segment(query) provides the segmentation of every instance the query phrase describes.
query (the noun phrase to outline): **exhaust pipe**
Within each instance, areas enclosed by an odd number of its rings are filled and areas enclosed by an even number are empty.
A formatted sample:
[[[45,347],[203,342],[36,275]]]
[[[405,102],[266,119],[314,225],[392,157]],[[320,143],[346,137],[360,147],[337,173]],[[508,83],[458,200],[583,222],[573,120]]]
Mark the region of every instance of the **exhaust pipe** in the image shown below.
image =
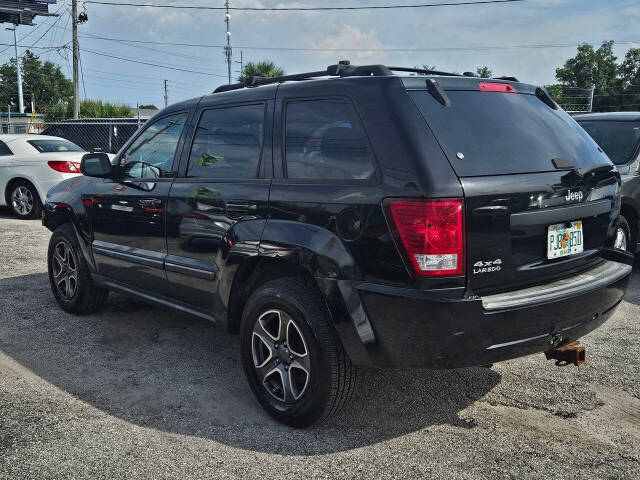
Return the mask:
[[[579,366],[586,363],[586,350],[584,346],[580,345],[578,341],[574,341],[574,342],[563,344],[545,352],[546,359],[549,360],[553,359],[556,360],[555,365],[558,366],[574,365]]]

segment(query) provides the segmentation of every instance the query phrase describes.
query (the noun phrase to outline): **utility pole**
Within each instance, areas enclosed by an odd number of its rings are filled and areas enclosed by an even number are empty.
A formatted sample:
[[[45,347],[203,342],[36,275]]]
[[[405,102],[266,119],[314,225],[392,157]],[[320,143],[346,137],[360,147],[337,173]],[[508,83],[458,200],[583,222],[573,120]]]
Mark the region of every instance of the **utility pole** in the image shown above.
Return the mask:
[[[15,24],[13,28],[6,28],[6,30],[12,30],[14,33],[14,38],[15,54],[17,74],[18,92],[18,97],[19,113],[24,114],[23,90],[22,83],[22,78],[20,60],[18,47],[17,24]]]
[[[589,112],[592,112],[593,107],[594,93],[595,89],[595,85],[591,88],[590,92],[589,103]]]
[[[232,53],[232,49],[230,41],[230,35],[231,37],[230,28],[229,0],[225,0],[226,13],[225,18],[226,28],[226,32],[227,44],[224,48],[224,55],[226,56],[228,68],[228,83],[231,84],[231,75]]]
[[[168,105],[168,80],[165,79],[164,82],[164,93],[165,107],[169,106]]]
[[[79,56],[78,31],[78,21],[77,0],[72,0],[72,28],[73,50],[73,98],[74,96],[73,105],[73,116],[75,120],[79,118],[80,105],[79,90],[79,66],[78,68]]]

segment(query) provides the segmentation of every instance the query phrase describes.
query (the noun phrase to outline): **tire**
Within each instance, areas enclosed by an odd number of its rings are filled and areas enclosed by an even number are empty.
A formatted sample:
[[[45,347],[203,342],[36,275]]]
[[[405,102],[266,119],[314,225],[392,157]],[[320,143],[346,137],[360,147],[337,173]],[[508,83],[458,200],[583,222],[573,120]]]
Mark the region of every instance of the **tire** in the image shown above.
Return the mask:
[[[31,219],[40,218],[42,211],[42,204],[37,190],[33,184],[25,180],[18,180],[10,184],[7,193],[7,203],[13,212],[18,218],[25,219]]]
[[[246,376],[253,393],[266,411],[278,421],[287,425],[300,428],[307,427],[324,421],[341,410],[350,399],[355,388],[357,373],[329,321],[329,314],[318,292],[303,277],[272,280],[259,287],[250,297],[243,313],[240,332],[241,355]],[[285,378],[290,379],[288,390],[284,388]],[[284,326],[284,332],[281,327],[276,328],[276,324]]]
[[[633,253],[635,252],[635,242],[632,236],[630,225],[625,217],[621,215],[619,224],[616,233],[615,248],[617,248]]]
[[[62,309],[72,314],[86,314],[96,311],[104,305],[108,297],[108,291],[95,285],[90,273],[72,225],[67,223],[58,227],[54,232],[50,240],[48,251],[48,271],[51,288],[55,298]]]

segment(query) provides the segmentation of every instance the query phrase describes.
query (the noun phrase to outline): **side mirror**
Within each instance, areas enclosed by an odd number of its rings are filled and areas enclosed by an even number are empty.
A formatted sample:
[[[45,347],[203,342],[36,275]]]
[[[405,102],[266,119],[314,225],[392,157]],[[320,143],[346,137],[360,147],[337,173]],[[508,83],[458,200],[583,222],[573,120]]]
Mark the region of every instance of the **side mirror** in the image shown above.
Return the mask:
[[[86,154],[82,157],[80,169],[85,176],[101,178],[111,177],[112,173],[112,166],[109,157],[106,153],[95,152]]]

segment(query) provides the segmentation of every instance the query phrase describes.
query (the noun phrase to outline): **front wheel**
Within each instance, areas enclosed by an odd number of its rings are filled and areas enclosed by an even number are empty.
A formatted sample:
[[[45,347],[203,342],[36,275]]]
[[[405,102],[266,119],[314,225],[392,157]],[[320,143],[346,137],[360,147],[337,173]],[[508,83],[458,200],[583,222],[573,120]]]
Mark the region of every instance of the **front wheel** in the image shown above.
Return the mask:
[[[48,270],[51,288],[57,302],[62,309],[70,313],[83,314],[92,312],[103,306],[108,296],[108,291],[96,286],[91,276],[72,225],[67,223],[62,225],[55,230],[50,240],[48,252]]]
[[[356,372],[329,321],[328,313],[318,293],[301,278],[271,280],[256,290],[250,298],[243,313],[241,328],[241,353],[244,369],[250,386],[257,399],[269,414],[282,423],[296,427],[306,427],[325,420],[340,410],[350,398],[355,386]]]

